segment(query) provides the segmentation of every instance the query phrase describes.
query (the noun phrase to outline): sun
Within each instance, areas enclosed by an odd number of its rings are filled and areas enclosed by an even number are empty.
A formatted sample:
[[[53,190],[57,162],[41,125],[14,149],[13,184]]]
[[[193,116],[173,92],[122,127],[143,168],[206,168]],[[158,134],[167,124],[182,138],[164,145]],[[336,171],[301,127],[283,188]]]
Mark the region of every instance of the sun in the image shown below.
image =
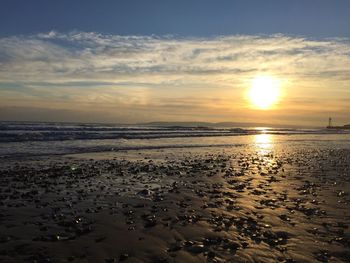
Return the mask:
[[[268,76],[260,76],[256,77],[252,80],[251,87],[248,94],[251,102],[256,108],[264,109],[268,109],[272,107],[278,100],[280,95],[280,81],[276,78],[275,78]]]

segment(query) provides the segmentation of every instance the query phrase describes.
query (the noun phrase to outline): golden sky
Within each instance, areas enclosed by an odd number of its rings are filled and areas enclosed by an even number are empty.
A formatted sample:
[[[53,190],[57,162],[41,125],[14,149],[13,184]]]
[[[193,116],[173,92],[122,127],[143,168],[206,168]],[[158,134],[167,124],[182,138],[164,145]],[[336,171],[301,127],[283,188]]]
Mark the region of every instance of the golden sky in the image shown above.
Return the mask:
[[[117,122],[128,123],[158,121],[256,122],[320,126],[326,126],[328,117],[332,116],[336,124],[350,123],[350,40],[344,38],[312,39],[298,36],[278,35],[240,35],[197,38],[170,36],[166,37],[146,36],[123,36],[81,32],[62,33],[52,32],[41,34],[0,38],[0,120],[67,121],[98,122]],[[266,109],[259,109],[251,101],[249,94],[253,79],[265,76],[279,81],[280,95],[275,103]]]

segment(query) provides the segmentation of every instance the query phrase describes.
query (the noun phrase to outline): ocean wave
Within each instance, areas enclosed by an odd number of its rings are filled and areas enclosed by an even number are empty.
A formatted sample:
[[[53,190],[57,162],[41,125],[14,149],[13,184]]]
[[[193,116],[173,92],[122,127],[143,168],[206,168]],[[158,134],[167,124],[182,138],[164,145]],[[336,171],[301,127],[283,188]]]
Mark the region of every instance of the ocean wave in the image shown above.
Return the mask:
[[[320,129],[303,129],[281,128],[244,128],[203,127],[161,126],[155,126],[119,125],[91,124],[37,123],[24,123],[2,122],[0,125],[0,142],[4,143],[9,142],[51,141],[78,140],[101,140],[112,139],[116,140],[121,139],[148,139],[171,138],[198,137],[213,137],[245,135],[251,135],[263,133],[272,134],[328,134],[349,133],[349,131]]]

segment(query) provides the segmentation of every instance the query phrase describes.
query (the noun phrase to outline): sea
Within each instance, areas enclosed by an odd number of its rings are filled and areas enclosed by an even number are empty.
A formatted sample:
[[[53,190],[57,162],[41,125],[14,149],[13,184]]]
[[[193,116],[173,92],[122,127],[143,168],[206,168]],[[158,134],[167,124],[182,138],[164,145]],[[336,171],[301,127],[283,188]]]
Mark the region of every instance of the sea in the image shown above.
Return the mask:
[[[107,152],[131,150],[140,151],[147,149],[195,148],[212,147],[240,147],[255,146],[259,148],[272,149],[277,145],[281,148],[295,145],[306,147],[311,146],[333,148],[350,148],[350,130],[330,130],[325,128],[311,129],[299,128],[241,127],[191,127],[152,125],[92,124],[84,123],[10,122],[0,122],[0,159],[23,157],[61,155],[82,153]]]

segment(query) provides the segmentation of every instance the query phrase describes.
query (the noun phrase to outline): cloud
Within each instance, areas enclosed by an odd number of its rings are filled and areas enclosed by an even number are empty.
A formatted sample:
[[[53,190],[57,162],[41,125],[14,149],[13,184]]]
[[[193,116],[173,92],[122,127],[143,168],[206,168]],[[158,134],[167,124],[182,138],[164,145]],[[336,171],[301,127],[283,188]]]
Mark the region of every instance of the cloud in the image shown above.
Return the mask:
[[[122,76],[151,74],[156,75],[210,74],[229,73],[242,73],[263,70],[283,70],[288,62],[288,69],[292,68],[299,74],[319,74],[331,70],[349,73],[349,66],[350,46],[348,41],[335,39],[318,41],[280,35],[266,36],[234,36],[210,38],[188,38],[136,36],[125,36],[103,35],[95,33],[75,32],[65,34],[54,32],[44,34],[4,38],[0,40],[1,68],[1,77],[13,80],[26,81],[52,77],[57,81],[83,80],[109,77],[111,80],[116,74]],[[314,65],[316,61],[321,63]],[[312,62],[313,68],[309,66]]]
[[[174,36],[130,36],[108,35],[91,32],[77,32],[63,33],[53,31],[36,35],[14,36],[0,39],[0,102],[10,107],[29,105],[43,107],[49,103],[63,110],[70,105],[69,110],[92,111],[91,105],[105,109],[126,111],[123,120],[135,110],[151,112],[156,112],[156,116],[161,117],[163,112],[169,117],[168,108],[177,117],[182,108],[194,113],[201,111],[210,116],[210,111],[235,112],[236,116],[247,116],[245,112],[245,91],[251,78],[263,74],[273,75],[283,80],[285,85],[284,103],[280,104],[281,110],[294,108],[298,106],[294,101],[317,101],[321,102],[331,94],[331,103],[327,104],[330,109],[337,103],[337,98],[349,97],[350,77],[350,40],[337,38],[329,39],[313,39],[280,35],[261,35],[253,36],[245,35],[223,36],[204,38],[182,38]],[[304,103],[304,106],[317,111],[316,103]],[[111,120],[119,121],[110,114]]]

